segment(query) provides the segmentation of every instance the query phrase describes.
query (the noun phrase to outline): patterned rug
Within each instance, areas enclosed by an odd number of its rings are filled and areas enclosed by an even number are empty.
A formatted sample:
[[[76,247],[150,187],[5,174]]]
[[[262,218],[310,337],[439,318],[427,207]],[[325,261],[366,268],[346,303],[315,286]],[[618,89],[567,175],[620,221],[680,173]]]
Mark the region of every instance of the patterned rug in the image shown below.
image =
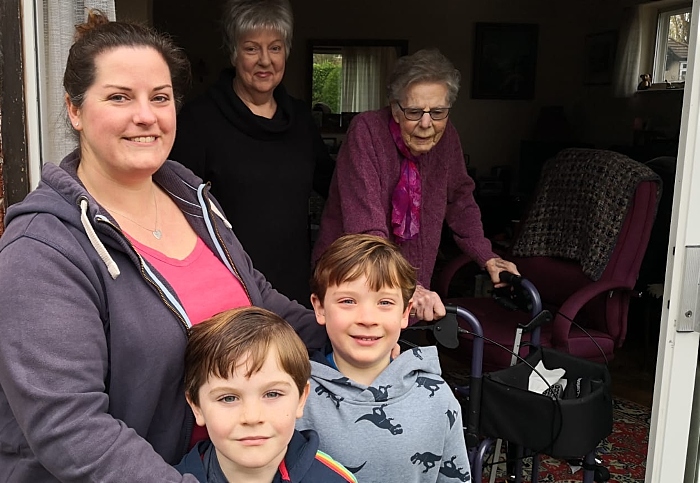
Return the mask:
[[[620,398],[613,398],[613,432],[598,445],[597,456],[602,461],[602,465],[610,472],[610,483],[644,483],[650,416],[651,411],[648,407]],[[539,483],[577,483],[583,481],[583,470],[574,471],[567,461],[541,456],[540,460]],[[526,458],[524,462],[524,481],[530,482],[531,458]],[[447,370],[443,375],[447,380],[456,382],[463,379],[462,375]],[[505,471],[498,470],[496,481],[500,483],[505,482]],[[488,482],[488,468],[485,468],[483,482]]]

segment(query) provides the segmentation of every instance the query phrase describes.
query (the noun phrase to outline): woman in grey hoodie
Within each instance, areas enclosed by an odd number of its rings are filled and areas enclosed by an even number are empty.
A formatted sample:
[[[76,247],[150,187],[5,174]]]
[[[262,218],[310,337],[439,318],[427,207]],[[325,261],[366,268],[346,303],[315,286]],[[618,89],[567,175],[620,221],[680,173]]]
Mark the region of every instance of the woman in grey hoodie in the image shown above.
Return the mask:
[[[79,148],[58,165],[46,164],[39,187],[7,212],[5,233],[0,240],[0,374],[0,482],[52,482],[61,481],[196,482],[195,478],[171,468],[203,434],[193,434],[193,418],[183,398],[183,355],[190,326],[224,309],[249,305],[265,307],[290,322],[309,348],[320,348],[326,340],[311,312],[275,291],[251,263],[205,184],[182,165],[166,160],[174,139],[176,108],[189,67],[185,55],[166,38],[142,26],[110,21],[93,10],[86,23],[77,27],[76,41],[70,51],[64,79],[69,120],[79,138]]]

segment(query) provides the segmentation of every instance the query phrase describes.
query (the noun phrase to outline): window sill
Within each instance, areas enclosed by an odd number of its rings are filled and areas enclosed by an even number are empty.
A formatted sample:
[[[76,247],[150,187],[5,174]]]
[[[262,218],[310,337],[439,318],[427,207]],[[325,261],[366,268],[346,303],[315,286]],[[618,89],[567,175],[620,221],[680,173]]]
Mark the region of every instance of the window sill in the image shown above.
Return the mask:
[[[646,89],[639,89],[636,91],[637,93],[660,92],[673,92],[678,91],[683,92],[684,88],[685,82],[675,82],[670,84],[662,83],[655,83],[650,87]]]

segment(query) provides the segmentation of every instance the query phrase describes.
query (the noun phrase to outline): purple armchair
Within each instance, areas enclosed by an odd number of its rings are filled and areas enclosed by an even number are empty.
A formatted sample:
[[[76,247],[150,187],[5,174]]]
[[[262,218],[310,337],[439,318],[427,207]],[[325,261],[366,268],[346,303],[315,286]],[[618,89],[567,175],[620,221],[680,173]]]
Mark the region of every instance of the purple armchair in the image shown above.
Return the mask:
[[[624,156],[609,151],[585,149],[569,149],[562,152],[548,162],[539,181],[536,195],[510,252],[504,256],[515,263],[523,277],[532,282],[539,292],[545,309],[551,310],[554,320],[542,328],[541,344],[586,359],[601,362],[612,360],[616,348],[622,345],[626,336],[628,307],[646,249],[655,216],[660,184],[657,176],[645,166]],[[491,298],[450,298],[449,284],[457,272],[470,261],[465,255],[451,261],[437,277],[434,288],[446,302],[462,306],[471,311],[481,322],[485,336],[511,349],[517,325],[531,319],[528,313],[503,309]],[[485,340],[484,368],[490,371],[510,364],[510,353]],[[527,355],[527,348],[523,347],[520,355]]]

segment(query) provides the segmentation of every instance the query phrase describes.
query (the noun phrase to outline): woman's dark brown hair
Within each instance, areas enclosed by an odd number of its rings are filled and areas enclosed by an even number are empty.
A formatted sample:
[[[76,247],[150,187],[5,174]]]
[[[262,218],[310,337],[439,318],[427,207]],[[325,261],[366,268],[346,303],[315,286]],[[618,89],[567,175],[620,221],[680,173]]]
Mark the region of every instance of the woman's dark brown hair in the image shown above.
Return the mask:
[[[110,21],[101,11],[92,8],[88,14],[86,22],[76,26],[75,42],[70,49],[63,80],[64,88],[74,106],[81,107],[87,90],[94,82],[96,75],[95,59],[100,53],[120,47],[150,47],[157,51],[163,58],[169,68],[176,105],[180,107],[184,94],[190,83],[190,64],[182,49],[176,46],[170,37],[151,28],[132,23]]]

